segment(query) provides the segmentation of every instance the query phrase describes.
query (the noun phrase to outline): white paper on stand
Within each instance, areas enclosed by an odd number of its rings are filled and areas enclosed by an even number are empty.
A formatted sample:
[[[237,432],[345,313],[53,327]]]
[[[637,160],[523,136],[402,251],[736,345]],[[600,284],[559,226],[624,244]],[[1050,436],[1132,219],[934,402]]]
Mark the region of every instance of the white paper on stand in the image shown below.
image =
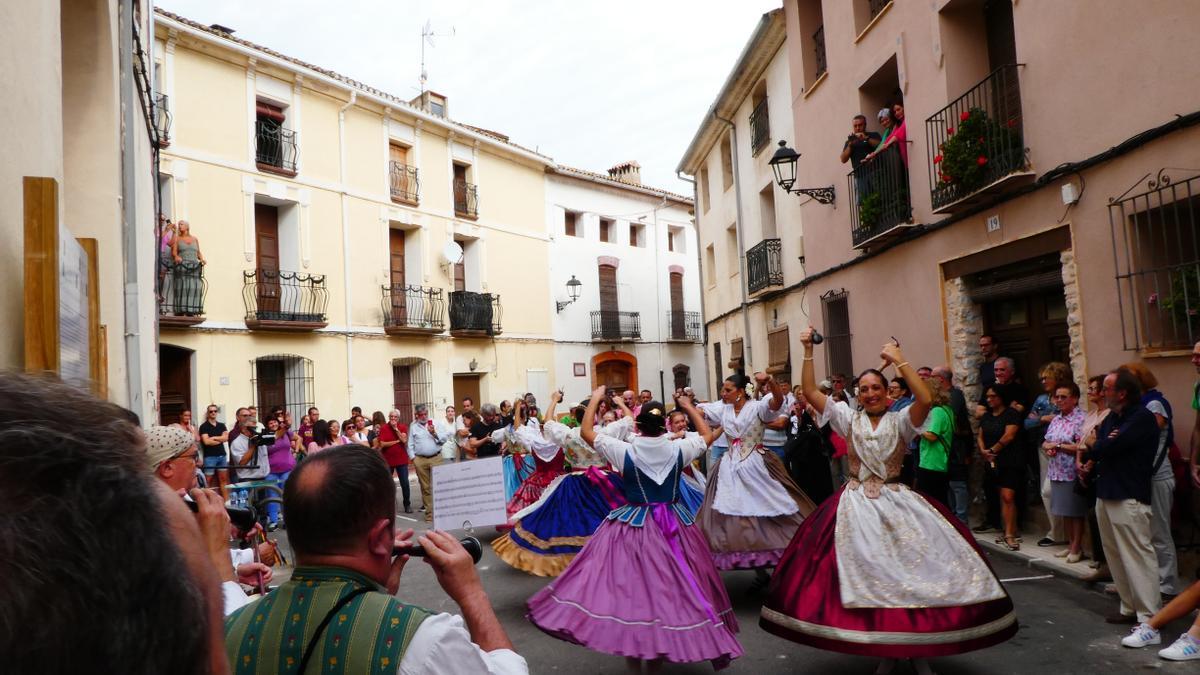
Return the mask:
[[[499,525],[507,522],[506,504],[502,460],[499,456],[436,466],[432,468],[432,490],[434,527],[440,530],[468,529],[474,527]]]

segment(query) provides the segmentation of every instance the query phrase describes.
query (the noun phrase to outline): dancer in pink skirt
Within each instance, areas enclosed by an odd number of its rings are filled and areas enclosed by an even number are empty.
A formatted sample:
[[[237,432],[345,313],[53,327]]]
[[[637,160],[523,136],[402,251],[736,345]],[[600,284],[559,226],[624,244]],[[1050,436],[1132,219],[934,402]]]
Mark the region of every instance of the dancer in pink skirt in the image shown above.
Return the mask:
[[[594,391],[581,426],[583,439],[621,471],[628,504],[613,511],[559,578],[534,595],[527,604],[529,620],[549,635],[599,651],[626,657],[631,671],[657,667],[663,660],[680,663],[710,660],[718,670],[744,653],[736,637],[737,627],[729,600],[707,544],[680,498],[679,486],[683,467],[704,453],[714,434],[689,398],[677,399],[694,423],[699,435],[674,440],[665,433],[666,413],[662,404],[652,401],[643,405],[635,421],[641,434],[626,442],[593,431],[597,407],[606,394],[603,386]]]

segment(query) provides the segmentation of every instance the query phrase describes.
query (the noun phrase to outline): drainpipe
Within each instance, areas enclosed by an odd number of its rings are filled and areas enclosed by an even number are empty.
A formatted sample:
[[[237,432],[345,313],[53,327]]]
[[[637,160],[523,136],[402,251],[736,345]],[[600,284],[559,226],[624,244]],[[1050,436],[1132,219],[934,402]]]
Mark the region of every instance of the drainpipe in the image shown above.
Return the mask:
[[[702,373],[707,367],[707,354],[706,347],[708,342],[707,333],[707,325],[705,321],[704,283],[703,278],[702,253],[699,232],[698,220],[699,215],[696,210],[698,203],[698,187],[694,179],[685,177],[681,171],[676,171],[676,178],[692,184],[693,200],[693,226],[697,235],[696,242],[697,272],[700,277],[700,313],[701,343],[705,348],[705,356],[701,365]]]
[[[730,130],[732,165],[734,182],[737,219],[735,223],[735,229],[737,241],[741,298],[741,310],[744,327],[744,346],[746,370],[752,372],[752,343],[748,313],[748,303],[745,250],[743,228],[744,227],[743,216],[742,196],[740,186],[740,173],[738,169],[738,148],[736,138],[736,128],[732,121],[726,119],[717,114],[714,109],[713,117],[729,126]]]
[[[345,296],[346,346],[347,385],[348,405],[353,405],[353,357],[352,312],[351,307],[350,244],[348,214],[348,202],[346,190],[346,152],[345,129],[345,111],[355,105],[357,98],[357,91],[351,88],[349,101],[339,109],[338,117],[339,131],[339,174],[341,185],[340,196],[341,204],[343,251],[344,290]]]
[[[150,415],[157,406],[153,401],[154,391],[143,391],[142,358],[144,349],[157,348],[152,344],[143,344],[147,341],[141,330],[139,299],[139,244],[142,238],[137,229],[139,219],[136,188],[137,172],[135,161],[137,150],[135,131],[141,127],[136,125],[135,113],[143,108],[138,104],[133,76],[134,68],[133,35],[133,0],[121,0],[118,14],[119,64],[119,97],[122,113],[121,156],[121,189],[124,291],[124,337],[126,380],[128,392],[127,408],[137,413],[148,425],[155,417]]]

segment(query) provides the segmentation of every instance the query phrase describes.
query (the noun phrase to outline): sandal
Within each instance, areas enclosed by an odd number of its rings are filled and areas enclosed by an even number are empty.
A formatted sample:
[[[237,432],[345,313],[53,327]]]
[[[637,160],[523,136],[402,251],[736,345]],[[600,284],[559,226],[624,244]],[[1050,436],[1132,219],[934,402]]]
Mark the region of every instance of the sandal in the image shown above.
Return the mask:
[[[1021,544],[1020,539],[1015,537],[1005,537],[1003,542],[1006,547],[1011,551],[1016,551],[1020,550]]]

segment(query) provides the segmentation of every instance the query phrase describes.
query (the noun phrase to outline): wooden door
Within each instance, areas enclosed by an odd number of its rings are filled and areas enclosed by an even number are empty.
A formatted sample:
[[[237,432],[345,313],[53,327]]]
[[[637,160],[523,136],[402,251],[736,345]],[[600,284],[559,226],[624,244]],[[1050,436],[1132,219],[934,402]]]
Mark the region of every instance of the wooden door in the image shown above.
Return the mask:
[[[1017,375],[1024,386],[1031,394],[1040,394],[1039,369],[1051,360],[1069,364],[1070,341],[1066,319],[1067,315],[1064,291],[1060,288],[1023,296],[989,302],[984,305],[985,331],[1000,343],[1000,355],[1015,359]]]
[[[393,380],[394,406],[400,413],[401,421],[406,424],[410,423],[414,417],[412,380],[410,365],[392,365]]]
[[[461,402],[464,397],[470,397],[474,404],[474,408],[477,412],[482,404],[480,397],[480,376],[472,374],[454,374],[453,379],[454,403],[461,414]]]
[[[267,415],[274,407],[287,407],[286,386],[286,375],[284,362],[280,360],[257,360],[256,365],[257,405],[260,411],[260,420],[265,420]]]
[[[394,324],[402,326],[407,324],[407,292],[405,262],[405,248],[406,232],[392,227],[389,231],[389,257],[391,290],[390,294],[391,304],[391,313]]]
[[[454,291],[466,291],[465,282],[465,253],[464,258],[454,265]]]
[[[159,357],[160,369],[160,391],[159,395],[160,409],[160,424],[165,425],[178,422],[181,411],[191,409],[191,351],[170,345],[160,345]]]
[[[408,162],[408,149],[402,146],[393,143],[389,145],[389,157],[391,161],[403,166],[407,166]]]
[[[686,339],[686,321],[684,311],[683,282],[681,273],[671,273],[669,285],[670,291],[671,315],[670,328],[671,338],[677,340]]]
[[[594,369],[594,378],[597,386],[603,385],[620,393],[628,389],[632,388],[630,374],[631,365],[623,361],[606,361],[596,365]]]
[[[619,306],[617,278],[617,268],[609,265],[599,265],[600,319],[601,333],[604,338],[615,338],[620,336]]]
[[[256,292],[258,313],[262,319],[265,312],[268,319],[280,312],[279,256],[278,211],[275,206],[255,203],[255,223],[257,262],[256,266],[257,276]]]

